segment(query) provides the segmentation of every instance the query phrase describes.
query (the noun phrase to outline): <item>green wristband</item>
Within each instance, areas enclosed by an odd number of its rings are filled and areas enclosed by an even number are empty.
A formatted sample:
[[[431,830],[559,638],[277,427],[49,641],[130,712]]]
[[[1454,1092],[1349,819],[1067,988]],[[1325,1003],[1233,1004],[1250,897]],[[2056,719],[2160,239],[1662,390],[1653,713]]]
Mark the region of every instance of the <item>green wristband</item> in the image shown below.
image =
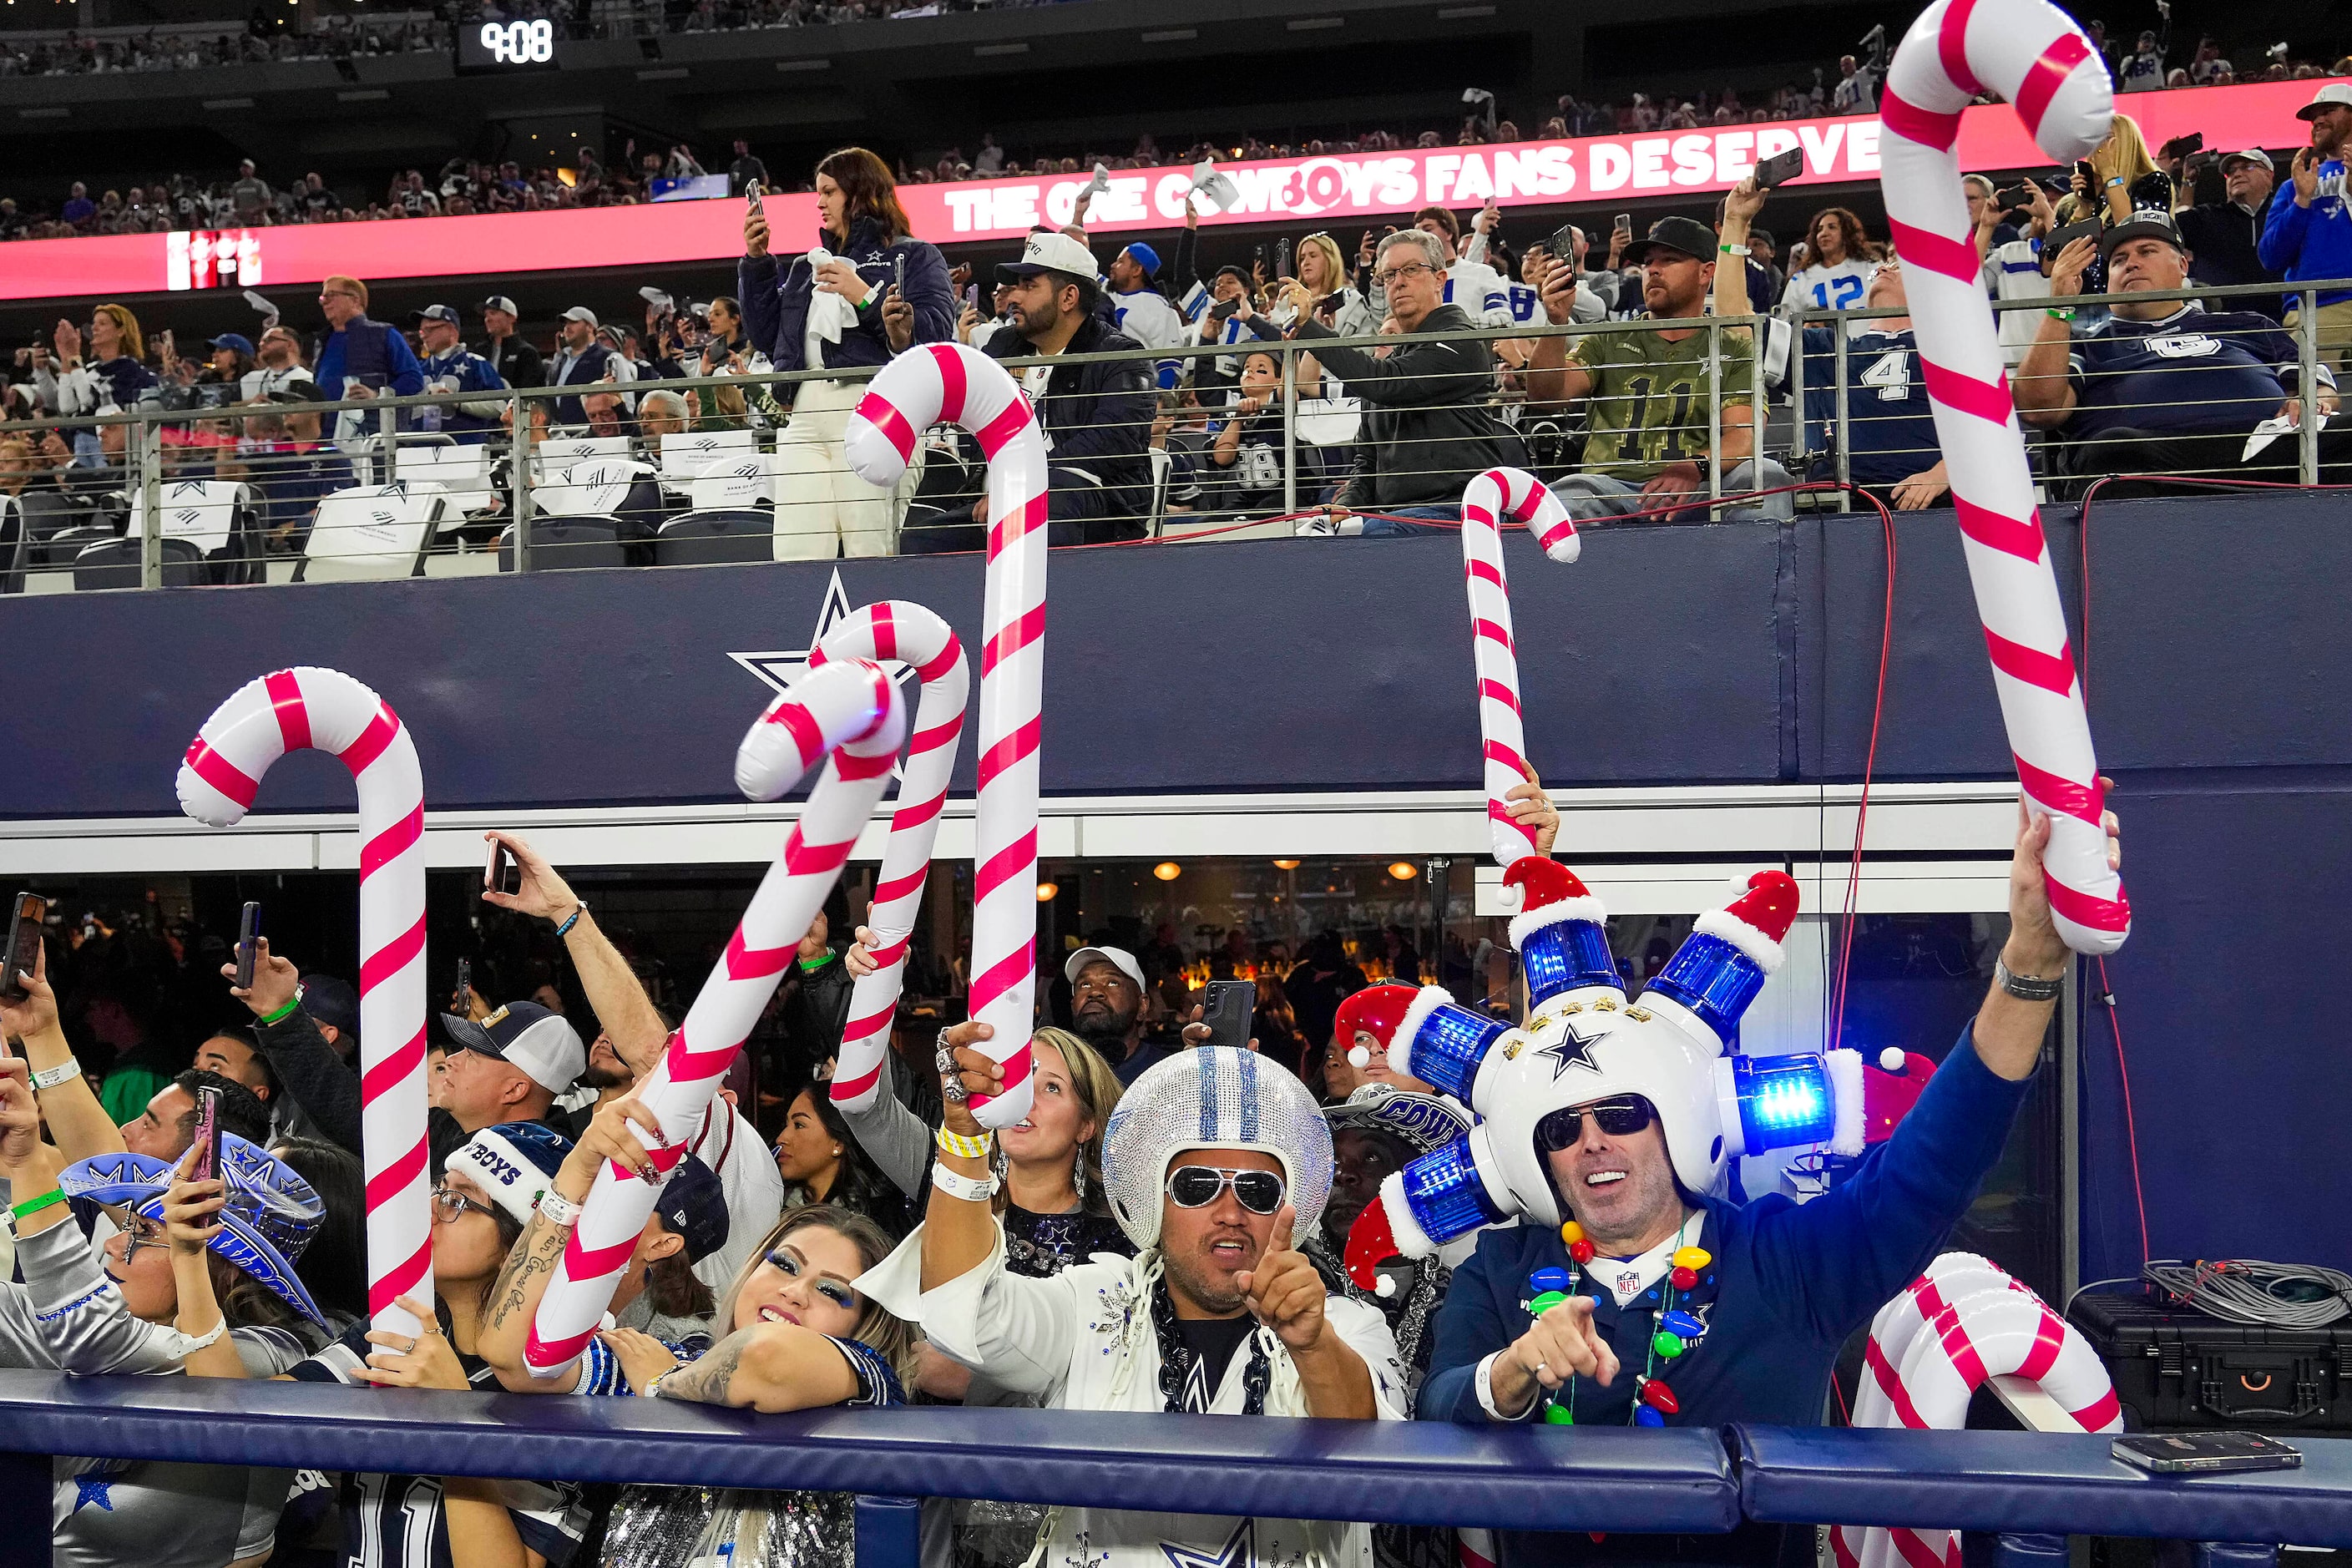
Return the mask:
[[[302,996],[301,989],[298,988],[296,994],[285,1005],[275,1012],[258,1016],[257,1022],[266,1026],[273,1026],[291,1016],[300,1006]]]
[[[52,1205],[65,1202],[67,1197],[58,1187],[43,1195],[15,1205],[10,1211],[13,1217],[19,1221]]]

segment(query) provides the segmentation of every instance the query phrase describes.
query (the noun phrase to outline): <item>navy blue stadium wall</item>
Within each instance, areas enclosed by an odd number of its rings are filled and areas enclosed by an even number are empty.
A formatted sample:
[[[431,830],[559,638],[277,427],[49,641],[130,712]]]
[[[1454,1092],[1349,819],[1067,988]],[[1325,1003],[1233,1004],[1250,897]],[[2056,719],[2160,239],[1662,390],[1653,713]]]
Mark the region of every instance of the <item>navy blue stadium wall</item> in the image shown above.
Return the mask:
[[[2292,1200],[2340,1186],[2339,1115],[2352,1082],[2326,970],[2352,947],[2352,837],[2344,827],[2352,766],[2352,628],[2340,609],[2352,542],[2334,498],[2288,496],[2103,504],[2093,518],[2090,678],[2095,729],[2127,822],[2136,932],[2110,969],[2128,1047],[2151,1243],[2159,1256],[2343,1258],[2352,1252],[2352,1210]],[[730,654],[788,653],[810,640],[834,566],[791,564],[312,587],[27,597],[0,606],[14,700],[0,715],[6,816],[170,816],[176,759],[211,706],[253,674],[297,661],[335,666],[378,687],[416,731],[432,808],[728,800],[734,744],[769,692]],[[1457,543],[1436,538],[1056,552],[1047,638],[1046,788],[1072,794],[1475,787],[1478,750]],[[1668,527],[1592,533],[1577,565],[1550,565],[1522,535],[1509,545],[1531,755],[1555,784],[1853,780],[1867,750],[1885,585],[1885,544],[1874,515],[1767,527]],[[2001,777],[2009,760],[1949,512],[1903,520],[1880,778]],[[2103,1013],[2084,1021],[2084,1279],[2130,1271],[2139,1255],[2116,1057]],[[911,597],[977,636],[982,570],[976,558],[840,563],[849,602]],[[349,784],[323,758],[301,757],[272,773],[269,808],[348,810]],[[2080,529],[2050,518],[2070,615],[2080,609]]]

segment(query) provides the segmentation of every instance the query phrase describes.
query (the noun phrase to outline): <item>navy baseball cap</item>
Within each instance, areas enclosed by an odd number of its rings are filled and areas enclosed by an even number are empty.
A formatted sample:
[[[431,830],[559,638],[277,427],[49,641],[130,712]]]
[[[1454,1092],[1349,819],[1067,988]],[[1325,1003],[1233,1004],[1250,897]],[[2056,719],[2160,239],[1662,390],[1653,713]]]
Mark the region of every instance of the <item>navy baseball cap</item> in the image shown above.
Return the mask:
[[[243,334],[226,333],[209,341],[208,346],[216,351],[225,348],[234,350],[251,358],[257,352],[255,344]]]
[[[445,304],[433,304],[412,313],[412,320],[420,322],[426,321],[441,321],[456,326],[462,326],[461,319],[454,309]]]
[[[316,1024],[336,1027],[344,1041],[357,1043],[361,1016],[359,997],[354,988],[347,982],[332,975],[313,974],[302,977],[301,1008]]]
[[[709,1165],[688,1154],[670,1172],[656,1199],[655,1211],[667,1230],[683,1237],[688,1263],[699,1263],[726,1244],[731,1223],[720,1180]]]

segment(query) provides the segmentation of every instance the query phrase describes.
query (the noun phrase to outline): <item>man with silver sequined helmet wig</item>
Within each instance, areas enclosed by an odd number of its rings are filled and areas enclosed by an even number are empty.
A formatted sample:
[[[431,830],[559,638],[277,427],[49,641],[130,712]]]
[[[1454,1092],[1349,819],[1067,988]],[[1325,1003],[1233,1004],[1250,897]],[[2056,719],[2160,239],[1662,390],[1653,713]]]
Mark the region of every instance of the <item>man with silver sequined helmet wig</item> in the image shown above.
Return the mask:
[[[1294,1240],[1317,1226],[1332,1185],[1332,1134],[1312,1094],[1287,1071],[1249,1051],[1217,1047],[1185,1050],[1147,1069],[1126,1092],[1106,1131],[1102,1164],[1114,1216],[1139,1250],[1133,1259],[1101,1255],[1045,1279],[1009,1273],[1002,1231],[992,1215],[989,1137],[971,1115],[971,1101],[1002,1090],[1002,1068],[972,1046],[989,1026],[966,1023],[942,1034],[939,1054],[946,1116],[926,1219],[919,1232],[858,1283],[873,1299],[921,1324],[935,1348],[1009,1390],[1034,1394],[1046,1408],[1402,1420],[1407,1404],[1392,1332],[1377,1309],[1330,1292]],[[1233,1560],[1237,1541],[1248,1561],[1371,1568],[1370,1531],[1360,1523],[1067,1508],[1048,1516],[1043,1560],[1092,1563],[1101,1568],[1164,1568],[1171,1562]]]
[[[1982,1005],[1897,1126],[1835,1188],[1802,1205],[1778,1193],[1735,1204],[1719,1192],[1724,1161],[1771,1139],[1774,1120],[1848,1096],[1815,1076],[1809,1085],[1789,1077],[1820,1058],[1752,1058],[1735,1052],[1738,1015],[1762,986],[1793,913],[1796,889],[1781,872],[1758,873],[1739,900],[1707,918],[1647,990],[1629,1003],[1600,987],[1537,1007],[1521,1042],[1504,1041],[1483,1096],[1485,1148],[1497,1172],[1488,1200],[1528,1215],[1521,1227],[1488,1230],[1451,1280],[1418,1413],[1466,1425],[1537,1420],[1575,1427],[1819,1424],[1839,1349],[1934,1258],[1998,1159],[2035,1072],[2070,957],[2052,919],[2040,858],[2050,824],[2021,812],[2010,874],[2010,931]],[[1511,1568],[1622,1555],[1583,1537],[1502,1531],[1498,1561]],[[1772,1560],[1775,1543],[1755,1540],[1734,1551],[1740,1560]],[[1719,1561],[1726,1543],[1712,1537],[1687,1552]],[[2114,818],[2106,814],[2109,862],[2120,864]],[[1647,1538],[1643,1549],[1658,1561],[1679,1553]],[[1811,1560],[1809,1526],[1795,1545]]]

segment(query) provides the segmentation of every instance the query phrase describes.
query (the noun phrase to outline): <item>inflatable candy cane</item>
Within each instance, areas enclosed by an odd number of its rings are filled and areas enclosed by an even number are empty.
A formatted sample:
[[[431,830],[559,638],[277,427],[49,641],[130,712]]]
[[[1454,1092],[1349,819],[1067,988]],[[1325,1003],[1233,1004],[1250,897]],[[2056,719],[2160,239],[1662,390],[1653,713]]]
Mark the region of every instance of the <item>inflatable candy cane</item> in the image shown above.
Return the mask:
[[[2025,798],[2053,824],[2042,858],[2051,909],[2062,938],[2078,952],[2112,953],[2128,933],[2129,905],[2118,877],[2107,865],[2096,762],[2059,595],[1975,251],[1955,149],[1961,109],[1983,88],[2011,101],[2042,151],[2063,163],[2084,157],[2105,139],[2114,112],[2110,81],[2097,54],[2066,16],[2044,0],[1938,0],[1914,23],[1895,54],[1882,97],[1882,184],[1892,236],[1903,259],[1922,366],[2007,731]]]
[[[902,988],[908,945],[924,887],[963,722],[969,684],[967,661],[952,628],[927,607],[907,602],[884,601],[852,613],[811,655],[812,668],[835,659],[899,660],[912,666],[921,686],[888,838],[866,921],[878,941],[871,954],[878,968],[856,981],[830,1091],[835,1102],[863,1110],[877,1094],[891,1025]]]
[[[360,835],[361,1087],[371,1320],[377,1330],[414,1336],[421,1325],[392,1302],[403,1294],[430,1305],[432,1295],[425,1076],[425,889],[421,773],[412,739],[397,716],[370,687],[335,670],[300,666],[263,676],[240,689],[206,720],[179,768],[175,788],[184,813],[207,826],[231,826],[251,807],[266,771],[288,752],[309,749],[329,752],[352,771],[357,786]]]
[[[1498,466],[1474,478],[1464,493],[1461,532],[1477,679],[1490,844],[1498,867],[1537,851],[1534,832],[1512,819],[1505,796],[1526,780],[1523,722],[1514,633],[1498,523],[1506,520],[1525,522],[1552,561],[1576,561],[1581,545],[1571,518],[1540,481],[1520,469]],[[1506,888],[1504,896],[1515,910],[1521,891],[1516,883]]]
[[[1877,1315],[1866,1359],[1871,1374],[1857,1394],[1852,1425],[1956,1430],[1965,1426],[1969,1395],[1990,1376],[2016,1376],[2044,1391],[2087,1433],[2120,1429],[2120,1408],[2105,1367],[2085,1340],[2032,1291],[1979,1257],[1948,1253]],[[1832,1552],[1841,1568],[1925,1568],[1937,1563],[1959,1568],[1958,1535],[1948,1531],[1838,1525],[1831,1531]]]
[[[970,1003],[972,1018],[991,1025],[994,1035],[982,1047],[1003,1065],[1004,1093],[972,1099],[970,1109],[983,1126],[1004,1127],[1026,1118],[1034,1089],[1030,1077],[1036,921],[1035,887],[1047,521],[1045,448],[1028,400],[996,362],[959,344],[936,342],[898,356],[875,376],[847,427],[844,449],[853,468],[869,483],[887,487],[903,473],[923,429],[941,421],[970,430],[987,458],[988,530],[978,729],[975,907]]]
[[[775,800],[823,759],[827,766],[724,952],[653,1072],[639,1084],[637,1094],[660,1122],[665,1148],[652,1152],[660,1172],[672,1168],[835,883],[862,827],[873,813],[905,732],[905,708],[897,684],[871,662],[843,660],[811,669],[771,705],[739,747],[735,781],[752,800]],[[534,1377],[551,1377],[573,1362],[593,1333],[653,1208],[657,1188],[609,1161],[599,1172],[538,1310],[525,1348],[526,1362]]]

